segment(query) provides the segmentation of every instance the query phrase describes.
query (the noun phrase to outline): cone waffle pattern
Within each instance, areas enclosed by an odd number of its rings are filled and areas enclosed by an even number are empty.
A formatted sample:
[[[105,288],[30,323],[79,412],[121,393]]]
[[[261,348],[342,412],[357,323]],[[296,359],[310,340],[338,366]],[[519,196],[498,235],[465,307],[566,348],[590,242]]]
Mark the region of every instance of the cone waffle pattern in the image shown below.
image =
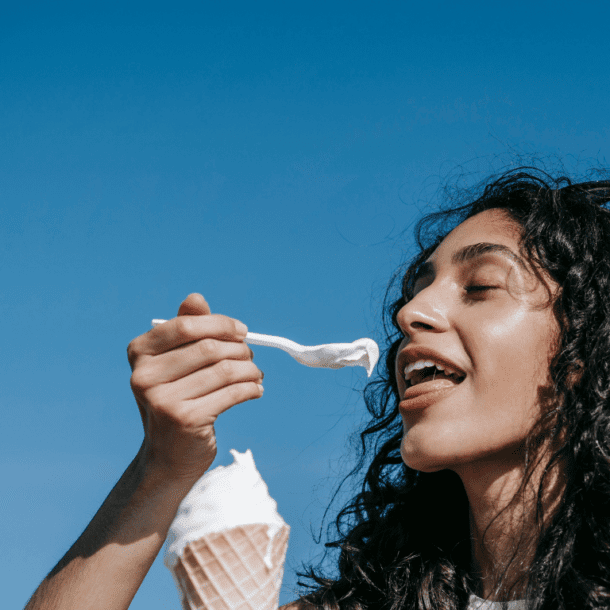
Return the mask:
[[[186,545],[182,554],[174,568],[174,573],[182,590],[182,602],[184,610],[277,610],[290,528],[286,525],[275,535],[271,553],[272,569],[268,568],[264,562],[269,540],[266,523],[240,526],[224,532],[209,535]]]

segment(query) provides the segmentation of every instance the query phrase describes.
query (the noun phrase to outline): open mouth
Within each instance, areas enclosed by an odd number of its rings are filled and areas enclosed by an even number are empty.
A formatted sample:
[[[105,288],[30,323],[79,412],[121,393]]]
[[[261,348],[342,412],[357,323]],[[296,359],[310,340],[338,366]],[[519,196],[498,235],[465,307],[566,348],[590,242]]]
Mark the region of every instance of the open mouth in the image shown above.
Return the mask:
[[[447,371],[436,366],[430,366],[422,369],[411,371],[409,378],[405,379],[407,388],[409,388],[419,384],[442,379],[450,380],[457,384],[461,383],[466,377],[460,373],[452,371]]]

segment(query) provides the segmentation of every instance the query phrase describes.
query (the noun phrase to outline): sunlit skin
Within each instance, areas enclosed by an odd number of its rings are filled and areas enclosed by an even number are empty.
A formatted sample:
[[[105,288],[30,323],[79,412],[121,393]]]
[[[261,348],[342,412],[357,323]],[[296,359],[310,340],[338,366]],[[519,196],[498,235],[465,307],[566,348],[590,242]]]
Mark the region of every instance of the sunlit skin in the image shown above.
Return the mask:
[[[508,219],[502,210],[492,208],[463,222],[447,236],[429,258],[428,272],[416,282],[413,298],[400,310],[397,319],[406,337],[400,347],[426,347],[434,350],[457,365],[467,375],[462,382],[454,385],[423,409],[410,409],[408,400],[401,409],[405,433],[400,447],[404,462],[412,468],[428,472],[449,469],[461,476],[470,504],[475,569],[484,577],[509,549],[500,541],[512,523],[510,513],[499,525],[495,543],[493,530],[486,535],[493,557],[486,556],[480,548],[480,536],[492,519],[513,495],[522,479],[523,443],[540,413],[540,396],[549,394],[549,365],[558,335],[558,325],[549,303],[549,296],[558,288],[543,272],[533,273],[530,264],[519,255],[519,225]],[[455,262],[456,253],[478,242],[506,246],[513,253],[492,252],[461,262]],[[402,370],[397,370],[398,389],[401,399],[407,387]],[[486,584],[481,591],[488,594],[490,585]],[[522,515],[512,514],[519,522]]]

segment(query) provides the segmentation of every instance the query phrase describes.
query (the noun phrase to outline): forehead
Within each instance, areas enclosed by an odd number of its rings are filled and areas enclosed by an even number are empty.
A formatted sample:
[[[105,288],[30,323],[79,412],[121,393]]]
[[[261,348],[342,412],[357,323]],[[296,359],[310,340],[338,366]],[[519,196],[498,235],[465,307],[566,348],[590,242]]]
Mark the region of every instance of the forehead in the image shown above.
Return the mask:
[[[429,262],[437,262],[457,251],[465,246],[482,242],[489,242],[504,245],[511,249],[514,253],[518,253],[521,234],[520,226],[502,209],[491,209],[480,213],[464,221],[450,232],[443,240],[429,258]]]

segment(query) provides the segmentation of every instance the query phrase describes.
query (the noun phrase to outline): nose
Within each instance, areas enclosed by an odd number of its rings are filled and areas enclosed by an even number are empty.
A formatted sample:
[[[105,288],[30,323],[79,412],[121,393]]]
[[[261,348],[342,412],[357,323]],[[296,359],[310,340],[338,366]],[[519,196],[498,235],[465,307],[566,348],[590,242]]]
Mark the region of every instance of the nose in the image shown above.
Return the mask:
[[[447,314],[447,305],[443,301],[440,295],[430,286],[420,292],[400,309],[397,315],[397,321],[405,335],[412,338],[414,334],[422,331],[433,332],[444,332],[449,329],[449,324]]]

